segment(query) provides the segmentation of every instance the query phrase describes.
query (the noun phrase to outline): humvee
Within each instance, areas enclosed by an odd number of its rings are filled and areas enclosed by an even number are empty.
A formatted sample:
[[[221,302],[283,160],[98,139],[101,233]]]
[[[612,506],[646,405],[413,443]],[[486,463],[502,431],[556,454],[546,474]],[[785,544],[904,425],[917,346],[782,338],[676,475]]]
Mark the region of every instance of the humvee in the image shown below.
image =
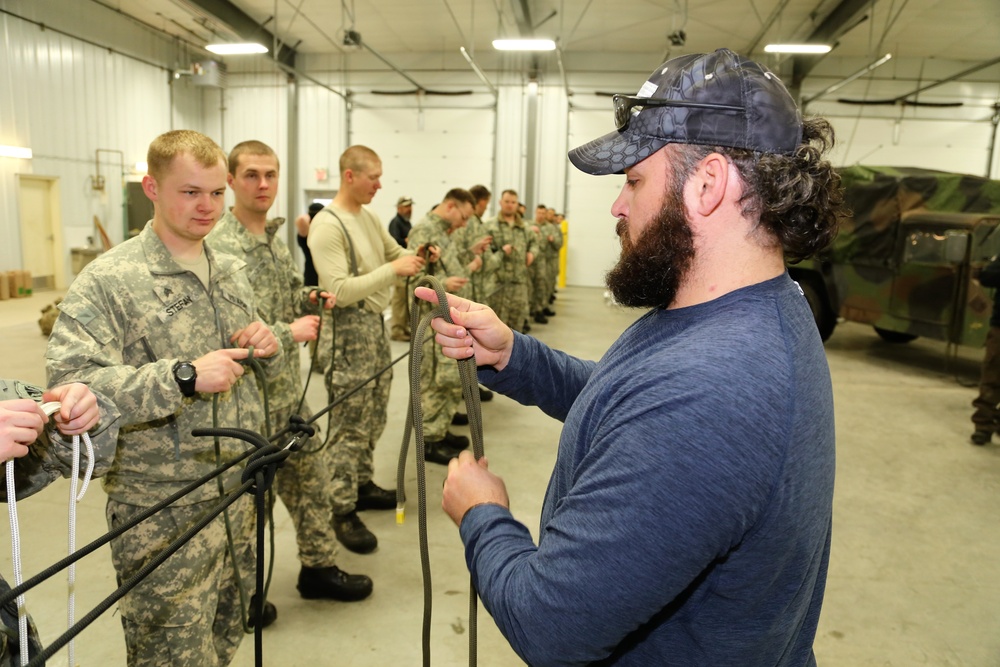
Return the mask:
[[[922,336],[956,345],[983,346],[988,329],[992,305],[992,291],[982,287],[975,278],[977,271],[1000,253],[1000,181],[967,175],[915,168],[853,166],[840,169],[846,203],[853,215],[844,220],[832,246],[816,257],[788,266],[789,273],[799,284],[807,297],[823,341],[831,335],[839,319],[869,324],[885,341],[903,343]]]

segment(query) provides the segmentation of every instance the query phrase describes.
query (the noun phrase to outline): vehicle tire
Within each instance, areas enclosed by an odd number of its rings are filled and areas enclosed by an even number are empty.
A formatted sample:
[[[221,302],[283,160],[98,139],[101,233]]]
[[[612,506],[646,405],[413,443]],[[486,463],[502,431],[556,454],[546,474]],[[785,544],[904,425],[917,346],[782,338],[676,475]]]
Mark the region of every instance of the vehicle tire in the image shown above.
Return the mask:
[[[826,342],[832,334],[837,322],[836,317],[830,308],[827,301],[822,294],[810,280],[799,280],[799,284],[806,298],[812,312],[822,341]]]
[[[879,336],[885,341],[889,343],[901,344],[910,342],[919,337],[917,335],[893,331],[880,328],[876,326],[872,326]]]

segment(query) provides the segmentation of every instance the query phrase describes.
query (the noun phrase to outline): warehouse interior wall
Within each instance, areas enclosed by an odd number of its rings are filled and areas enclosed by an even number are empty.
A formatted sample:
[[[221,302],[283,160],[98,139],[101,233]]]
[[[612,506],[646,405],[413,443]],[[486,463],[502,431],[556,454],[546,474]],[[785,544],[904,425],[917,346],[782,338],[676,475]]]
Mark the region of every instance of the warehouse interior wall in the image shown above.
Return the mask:
[[[16,175],[29,174],[59,179],[66,275],[71,278],[69,248],[86,245],[98,217],[115,243],[125,238],[125,181],[140,179],[148,141],[164,131],[181,127],[203,131],[228,151],[236,142],[252,138],[271,144],[283,163],[283,193],[271,214],[292,219],[306,209],[306,191],[335,190],[339,184],[337,157],[350,144],[371,146],[383,158],[383,191],[371,205],[386,224],[395,213],[395,200],[403,195],[415,198],[418,219],[451,188],[483,183],[495,194],[488,215],[493,215],[502,189],[535,193],[528,211],[539,201],[565,214],[569,222],[567,284],[598,287],[619,252],[610,208],[624,181],[622,177],[591,177],[567,166],[566,151],[613,129],[609,92],[634,93],[655,64],[646,56],[603,53],[599,63],[574,63],[567,74],[546,70],[530,78],[512,61],[486,72],[497,94],[491,92],[456,53],[436,59],[425,54],[394,57],[423,89],[359,53],[343,58],[300,55],[296,66],[305,76],[293,77],[261,57],[242,62],[229,58],[223,87],[200,85],[190,65],[207,57],[97,4],[4,0],[0,17],[0,91],[0,144],[31,148],[33,159],[0,158],[0,270],[22,268]],[[985,76],[937,86],[918,97],[927,102],[963,101],[962,107],[861,105],[837,100],[863,96],[889,99],[962,69],[964,64],[941,59],[930,63],[890,63],[869,79],[809,103],[806,111],[829,117],[840,141],[832,156],[833,163],[917,166],[983,175],[1000,175],[1000,157],[987,164],[993,104],[1000,98],[1000,83]],[[830,58],[818,67],[799,92],[806,100],[862,64]],[[528,113],[530,90],[538,91],[534,117]],[[780,73],[782,62],[767,63]]]

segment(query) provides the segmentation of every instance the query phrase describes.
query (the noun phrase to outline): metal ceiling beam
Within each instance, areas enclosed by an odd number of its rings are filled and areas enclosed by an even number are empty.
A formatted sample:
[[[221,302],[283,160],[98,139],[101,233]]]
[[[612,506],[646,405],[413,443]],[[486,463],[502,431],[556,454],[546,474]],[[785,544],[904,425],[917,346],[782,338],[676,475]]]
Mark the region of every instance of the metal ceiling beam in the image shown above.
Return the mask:
[[[241,9],[228,0],[184,0],[188,3],[208,13],[222,23],[226,25],[242,38],[251,41],[260,41],[270,49],[275,44],[279,44],[277,52],[272,54],[273,58],[278,62],[294,69],[295,63],[296,51],[263,27],[255,20]]]
[[[858,14],[871,8],[872,0],[842,0],[827,16],[823,21],[806,39],[806,43],[833,43],[851,27],[856,26]],[[791,88],[798,90],[803,81],[820,60],[822,56],[797,56],[793,59],[793,73],[791,81]]]
[[[509,0],[519,31],[521,37],[528,38],[534,36],[534,30],[531,12],[530,0]]]

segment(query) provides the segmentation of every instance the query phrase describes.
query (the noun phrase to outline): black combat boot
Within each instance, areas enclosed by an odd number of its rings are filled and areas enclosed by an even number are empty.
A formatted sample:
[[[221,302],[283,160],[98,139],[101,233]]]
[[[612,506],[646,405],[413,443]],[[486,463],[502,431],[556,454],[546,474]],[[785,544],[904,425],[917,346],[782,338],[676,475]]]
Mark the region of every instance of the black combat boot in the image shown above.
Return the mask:
[[[277,611],[275,605],[265,600],[263,610],[263,621],[260,627],[265,628],[273,624],[277,617]],[[250,601],[250,606],[248,616],[248,626],[253,629],[257,624],[257,595],[253,594]]]
[[[377,547],[377,537],[367,529],[355,510],[343,515],[335,515],[333,524],[337,538],[347,549],[356,553],[363,554],[372,553]]]
[[[396,491],[383,489],[376,485],[373,481],[369,481],[359,486],[356,507],[356,511],[371,510],[389,510],[396,508]]]
[[[433,441],[429,440],[425,440],[425,461],[444,465],[448,465],[449,461],[458,456],[458,451],[447,446],[444,440],[439,440]]]
[[[368,576],[348,574],[335,566],[319,568],[312,568],[303,566],[300,571],[297,588],[302,598],[309,599],[330,599],[348,602],[361,600],[369,596],[373,589],[373,582]]]

